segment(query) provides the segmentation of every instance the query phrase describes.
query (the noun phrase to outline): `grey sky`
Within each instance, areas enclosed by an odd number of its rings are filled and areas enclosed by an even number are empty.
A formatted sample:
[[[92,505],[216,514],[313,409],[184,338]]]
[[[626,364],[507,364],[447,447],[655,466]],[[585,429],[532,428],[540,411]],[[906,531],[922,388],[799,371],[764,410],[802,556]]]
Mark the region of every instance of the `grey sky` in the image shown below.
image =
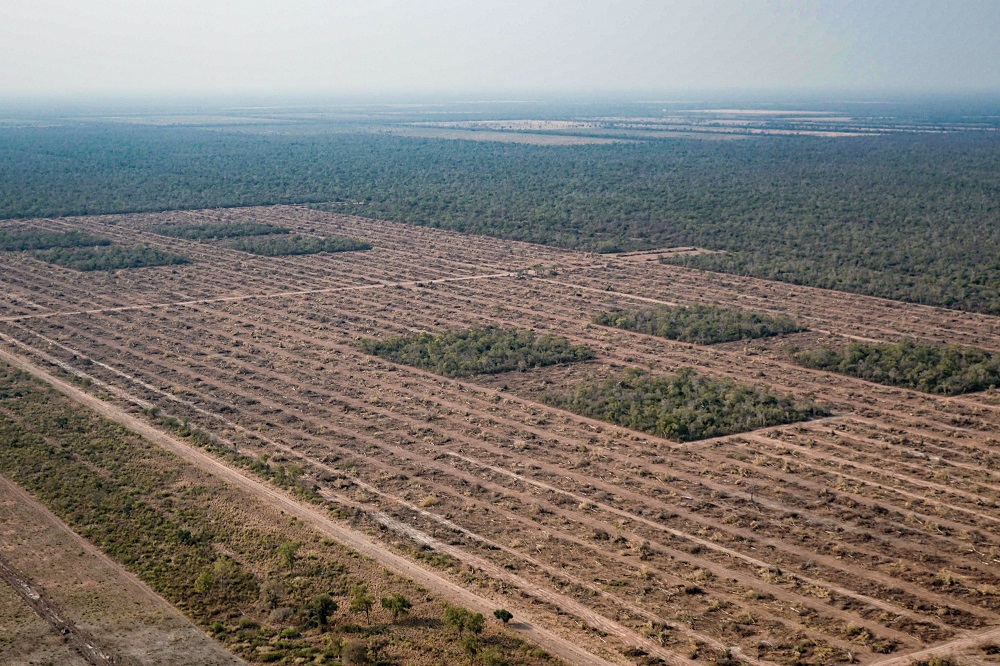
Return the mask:
[[[440,0],[3,0],[0,12],[0,95],[296,92],[317,93],[504,91],[565,91],[725,89],[846,89],[916,91],[1000,90],[1000,0],[758,0],[474,1]]]

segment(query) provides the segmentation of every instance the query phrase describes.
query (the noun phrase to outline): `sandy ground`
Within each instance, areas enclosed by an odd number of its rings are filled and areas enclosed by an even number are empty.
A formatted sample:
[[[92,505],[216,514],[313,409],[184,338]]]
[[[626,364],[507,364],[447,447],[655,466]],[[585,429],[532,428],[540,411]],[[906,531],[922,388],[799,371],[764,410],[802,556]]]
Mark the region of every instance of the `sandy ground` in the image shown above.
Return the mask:
[[[8,480],[0,477],[0,553],[49,597],[68,618],[94,635],[103,647],[127,663],[174,665],[232,665],[245,663],[224,650],[146,586],[79,537],[47,510]],[[0,590],[0,663],[61,664],[87,663],[66,646],[60,637],[15,594],[5,583]]]

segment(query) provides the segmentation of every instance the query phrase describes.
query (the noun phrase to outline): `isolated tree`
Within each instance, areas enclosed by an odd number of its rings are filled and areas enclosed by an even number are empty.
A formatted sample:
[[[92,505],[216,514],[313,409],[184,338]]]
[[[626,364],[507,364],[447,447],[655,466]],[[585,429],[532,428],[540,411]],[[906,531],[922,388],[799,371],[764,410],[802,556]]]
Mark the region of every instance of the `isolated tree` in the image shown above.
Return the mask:
[[[321,594],[313,598],[309,605],[309,610],[313,618],[319,627],[324,630],[327,628],[329,619],[338,609],[338,604],[329,594]]]
[[[390,596],[381,598],[381,606],[391,612],[393,618],[393,622],[397,622],[399,615],[406,615],[412,606],[411,602],[399,593]]]
[[[278,547],[277,552],[286,565],[286,566],[291,567],[297,559],[297,553],[302,543],[295,541],[285,541]]]
[[[505,609],[498,609],[494,611],[494,616],[501,621],[506,625],[513,617],[512,613]]]
[[[284,586],[280,581],[268,580],[260,587],[260,598],[262,606],[268,610],[272,610],[278,607],[286,593]]]
[[[356,585],[353,591],[353,596],[350,603],[349,610],[354,613],[365,613],[367,624],[371,625],[370,613],[374,605],[374,598],[368,593],[366,585]]]

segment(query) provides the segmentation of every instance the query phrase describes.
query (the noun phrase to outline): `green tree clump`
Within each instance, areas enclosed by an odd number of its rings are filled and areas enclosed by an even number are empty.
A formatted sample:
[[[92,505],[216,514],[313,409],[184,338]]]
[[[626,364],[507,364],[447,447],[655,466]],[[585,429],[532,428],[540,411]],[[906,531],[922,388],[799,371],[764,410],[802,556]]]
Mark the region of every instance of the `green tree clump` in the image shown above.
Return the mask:
[[[778,397],[769,392],[733,380],[709,378],[698,374],[691,368],[682,368],[672,376],[658,376],[636,369],[608,378],[582,382],[573,389],[545,394],[542,398],[550,404],[586,416],[677,441],[690,441],[801,421],[828,415],[828,411],[809,400],[796,400],[792,396]]]
[[[34,252],[33,256],[37,259],[63,267],[79,271],[109,270],[183,264],[191,263],[186,255],[168,252],[148,246],[97,246],[90,247],[54,248]]]
[[[485,617],[480,613],[474,613],[465,608],[446,604],[443,616],[443,620],[445,625],[453,627],[458,630],[459,636],[462,637],[467,631],[473,636],[478,636],[484,630],[485,624]]]
[[[316,596],[310,601],[306,608],[310,623],[325,631],[328,626],[329,619],[338,609],[338,603],[328,594],[324,593]]]
[[[526,370],[532,368],[591,359],[595,354],[586,347],[572,344],[567,338],[551,335],[538,335],[532,330],[487,328],[451,331],[435,335],[428,333],[380,340],[365,339],[359,344],[364,352],[395,362],[417,367],[450,377],[467,376]]]
[[[110,245],[110,240],[75,230],[64,232],[56,232],[37,229],[31,229],[23,231],[0,231],[0,251],[23,251],[44,250],[54,248],[63,248],[101,246]]]
[[[193,240],[232,238],[249,236],[277,235],[290,233],[288,229],[267,223],[252,221],[244,222],[192,224],[180,224],[176,223],[159,225],[151,229],[154,233],[167,236]]]
[[[641,309],[618,309],[600,313],[593,318],[594,323],[689,343],[707,345],[740,340],[761,338],[799,332],[807,330],[785,315],[772,315],[729,307],[706,305],[687,306],[663,306]]]
[[[505,609],[496,609],[494,612],[494,617],[501,621],[505,625],[513,618],[513,614],[509,611]]]
[[[298,235],[270,235],[268,236],[249,236],[234,239],[226,243],[227,247],[254,254],[265,256],[277,256],[300,255],[323,253],[335,253],[351,251],[366,251],[372,249],[371,244],[357,239],[338,236],[322,237]]]
[[[839,373],[886,385],[902,387],[935,394],[954,395],[981,390],[1000,384],[1000,356],[976,347],[929,345],[907,338],[895,343],[852,342],[842,349],[825,345],[813,350],[791,351],[792,360],[806,367]]]
[[[404,596],[398,593],[396,593],[381,599],[381,604],[382,608],[389,610],[392,615],[394,623],[401,616],[407,614],[412,607],[412,603]]]
[[[350,602],[349,609],[352,613],[364,614],[366,618],[366,622],[370,625],[371,621],[370,615],[374,605],[374,599],[368,591],[367,586],[363,584],[358,584],[352,590],[352,597]]]

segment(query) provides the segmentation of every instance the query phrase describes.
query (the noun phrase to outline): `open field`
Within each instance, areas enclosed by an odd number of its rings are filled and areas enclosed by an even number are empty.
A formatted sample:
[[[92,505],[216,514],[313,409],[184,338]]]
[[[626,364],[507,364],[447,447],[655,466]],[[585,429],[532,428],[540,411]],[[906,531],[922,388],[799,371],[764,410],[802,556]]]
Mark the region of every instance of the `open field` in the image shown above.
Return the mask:
[[[534,621],[615,663],[875,663],[957,640],[969,663],[990,663],[981,646],[1000,624],[1000,395],[993,391],[954,397],[928,395],[796,366],[782,347],[790,339],[802,348],[851,340],[893,341],[903,336],[1000,350],[1000,319],[805,287],[343,216],[290,206],[267,208],[38,220],[31,223],[51,231],[78,229],[124,244],[144,244],[191,257],[187,265],[78,274],[10,254],[0,254],[0,342],[5,351],[68,375],[139,419],[150,406],[195,425],[243,454],[303,466],[305,485],[398,553],[438,563],[440,575],[504,605],[525,609]],[[626,366],[667,374],[682,367],[813,398],[829,406],[833,417],[681,445],[548,407],[540,398],[549,389]],[[451,379],[363,354],[358,340],[481,326],[515,327],[562,335],[597,352],[594,360],[518,373]],[[590,324],[599,311],[657,304],[714,304],[791,316],[810,331],[774,339],[702,347]],[[250,256],[220,244],[152,235],[159,224],[234,221],[248,217],[305,234],[350,236],[371,243],[371,251],[275,258]]]

